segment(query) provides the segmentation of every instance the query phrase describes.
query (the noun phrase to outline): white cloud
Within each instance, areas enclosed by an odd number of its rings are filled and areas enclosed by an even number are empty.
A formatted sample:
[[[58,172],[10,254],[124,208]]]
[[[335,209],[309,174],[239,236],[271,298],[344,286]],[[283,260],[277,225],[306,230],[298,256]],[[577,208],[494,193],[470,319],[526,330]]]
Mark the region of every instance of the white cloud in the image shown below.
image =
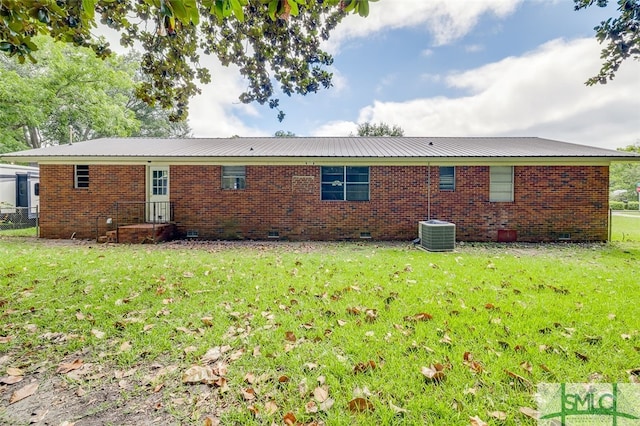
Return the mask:
[[[351,134],[356,135],[358,124],[350,121],[335,121],[333,122],[329,122],[313,129],[312,133],[308,136],[337,136],[335,135],[346,136]]]
[[[426,73],[424,73],[420,75],[420,80],[430,83],[439,83],[442,81],[443,77],[442,75],[438,74]]]
[[[599,53],[601,47],[592,38],[571,41],[555,40],[519,57],[512,57],[474,69],[449,75],[446,81],[449,86],[466,91],[468,96],[454,98],[438,97],[411,100],[406,102],[375,102],[361,110],[358,122],[384,122],[401,126],[407,135],[460,136],[497,136],[501,135],[536,136],[611,148],[615,148],[632,144],[640,138],[640,99],[637,95],[640,91],[640,63],[628,60],[621,68],[615,80],[605,85],[588,87],[583,82],[600,68]]]
[[[334,52],[339,50],[340,44],[348,39],[361,38],[390,29],[405,28],[424,28],[432,34],[435,45],[444,45],[460,38],[469,32],[477,23],[480,17],[485,14],[492,14],[499,17],[504,17],[514,12],[521,0],[477,0],[471,1],[427,0],[390,1],[389,0],[370,4],[370,15],[365,19],[353,14],[345,18],[343,22],[336,28],[329,43],[326,48]]]
[[[464,48],[466,52],[473,53],[480,52],[486,49],[485,48],[483,45],[477,44],[471,44],[473,45],[468,45]]]
[[[247,136],[268,136],[264,131],[246,126],[238,115],[255,117],[260,115],[253,104],[248,105],[240,102],[238,96],[246,88],[246,82],[241,78],[239,70],[235,66],[225,67],[212,57],[205,57],[203,65],[208,67],[212,75],[212,82],[205,86],[201,86],[202,93],[192,99],[189,105],[189,123],[195,137],[229,137],[234,135]]]

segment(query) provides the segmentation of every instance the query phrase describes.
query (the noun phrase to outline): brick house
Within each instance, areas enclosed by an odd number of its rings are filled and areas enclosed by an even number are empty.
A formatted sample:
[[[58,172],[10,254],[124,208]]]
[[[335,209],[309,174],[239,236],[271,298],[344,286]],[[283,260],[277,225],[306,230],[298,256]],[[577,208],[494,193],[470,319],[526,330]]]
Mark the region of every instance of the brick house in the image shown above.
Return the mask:
[[[153,240],[174,236],[207,239],[235,239],[342,240],[366,238],[377,240],[411,240],[417,237],[417,222],[435,218],[455,224],[458,241],[605,241],[608,237],[609,217],[608,204],[609,166],[612,161],[640,161],[634,154],[537,138],[402,137],[398,138],[311,137],[305,138],[157,139],[102,139],[1,155],[5,161],[38,162],[40,167],[40,236],[46,238],[99,238],[107,233],[119,235],[118,240],[136,242],[146,235],[141,229],[153,227]]]

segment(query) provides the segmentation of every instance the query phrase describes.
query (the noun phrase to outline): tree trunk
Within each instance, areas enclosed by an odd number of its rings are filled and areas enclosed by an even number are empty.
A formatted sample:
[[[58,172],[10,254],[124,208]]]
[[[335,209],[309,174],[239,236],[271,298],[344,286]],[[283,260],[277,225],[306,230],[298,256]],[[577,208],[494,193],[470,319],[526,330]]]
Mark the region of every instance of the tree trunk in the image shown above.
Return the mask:
[[[38,128],[34,126],[24,126],[24,130],[25,140],[28,146],[32,148],[40,148],[42,144],[42,139]]]

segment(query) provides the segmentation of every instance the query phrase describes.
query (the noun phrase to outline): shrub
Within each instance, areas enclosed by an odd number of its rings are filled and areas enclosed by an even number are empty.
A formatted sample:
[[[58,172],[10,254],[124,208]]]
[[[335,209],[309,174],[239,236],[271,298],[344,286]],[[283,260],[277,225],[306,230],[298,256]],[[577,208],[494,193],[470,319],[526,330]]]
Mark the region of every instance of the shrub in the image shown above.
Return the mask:
[[[610,201],[609,206],[610,204],[610,209],[615,210],[638,210],[638,201],[631,201],[624,203],[626,202],[620,201]]]

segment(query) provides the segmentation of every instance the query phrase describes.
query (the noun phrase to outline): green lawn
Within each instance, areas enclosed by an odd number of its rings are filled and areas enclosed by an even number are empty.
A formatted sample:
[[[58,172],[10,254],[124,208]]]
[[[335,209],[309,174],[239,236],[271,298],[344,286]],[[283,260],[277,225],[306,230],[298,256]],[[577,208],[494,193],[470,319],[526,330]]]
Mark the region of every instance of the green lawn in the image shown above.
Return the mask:
[[[154,411],[180,424],[208,424],[206,419],[219,419],[222,424],[282,424],[322,422],[331,425],[364,424],[427,424],[468,425],[474,415],[492,424],[536,424],[521,409],[535,408],[535,385],[544,382],[630,382],[630,370],[640,368],[637,296],[640,243],[544,246],[464,244],[452,253],[429,253],[405,244],[272,243],[148,246],[66,245],[0,240],[0,351],[8,357],[0,366],[0,376],[10,367],[21,367],[26,377],[64,377],[67,388],[97,394],[112,375],[95,378],[98,371],[134,371],[109,410],[156,395],[161,399]],[[73,377],[56,369],[76,358],[92,366],[89,375]],[[0,406],[0,420],[12,416],[8,389]],[[434,377],[429,378],[440,365],[444,369]]]
[[[619,212],[615,212],[612,216],[612,226],[611,241],[640,241],[640,212],[634,211],[621,211]]]
[[[38,228],[36,227],[23,228],[13,229],[9,227],[3,227],[4,224],[0,223],[0,237],[36,237],[38,234]]]

